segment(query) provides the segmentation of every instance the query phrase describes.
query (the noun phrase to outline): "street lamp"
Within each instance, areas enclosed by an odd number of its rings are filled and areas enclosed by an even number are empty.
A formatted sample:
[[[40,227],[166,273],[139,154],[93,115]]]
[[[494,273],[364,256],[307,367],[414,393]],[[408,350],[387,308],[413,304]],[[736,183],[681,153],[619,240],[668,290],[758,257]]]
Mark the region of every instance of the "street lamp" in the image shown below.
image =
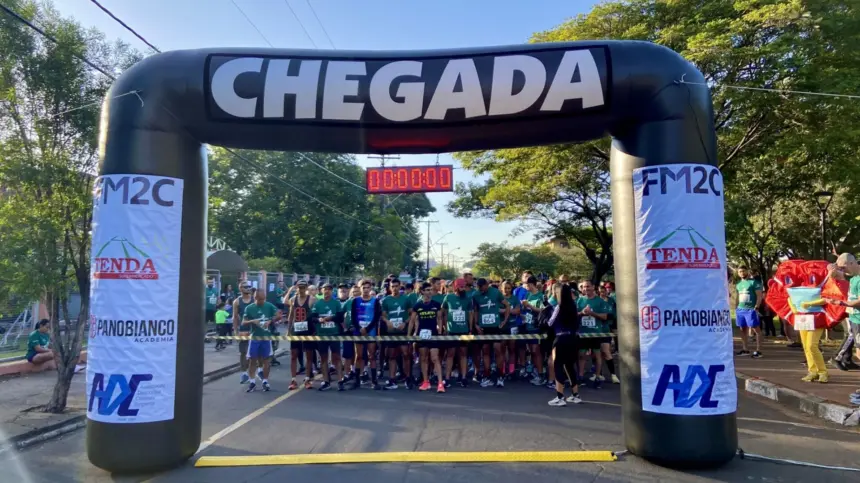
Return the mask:
[[[834,194],[829,191],[823,190],[814,193],[815,200],[819,209],[821,218],[821,234],[822,256],[822,260],[828,260],[827,239],[826,234],[827,230],[826,219],[826,214]]]

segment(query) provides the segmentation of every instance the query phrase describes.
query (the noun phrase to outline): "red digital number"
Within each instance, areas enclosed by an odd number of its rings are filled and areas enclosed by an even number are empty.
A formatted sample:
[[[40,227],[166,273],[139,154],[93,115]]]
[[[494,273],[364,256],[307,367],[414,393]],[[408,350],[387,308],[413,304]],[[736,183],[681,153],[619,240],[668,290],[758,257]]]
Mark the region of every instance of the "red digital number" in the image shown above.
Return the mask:
[[[376,170],[368,170],[367,177],[368,175],[368,185],[369,191],[373,192],[378,191],[380,187],[379,184],[379,172]]]
[[[439,184],[442,189],[451,189],[452,183],[451,168],[447,167],[441,167],[439,170]]]
[[[408,171],[404,168],[398,168],[397,171],[397,177],[396,175],[397,185],[398,189],[403,190],[408,189]]]
[[[415,190],[421,190],[422,186],[421,179],[421,169],[417,168],[412,168],[410,171],[410,189]]]
[[[426,170],[426,189],[436,189],[436,184],[437,174],[435,168],[431,168]]]
[[[392,173],[390,169],[384,169],[382,174],[383,180],[382,184],[384,189],[388,191],[392,190],[394,186],[393,185]]]

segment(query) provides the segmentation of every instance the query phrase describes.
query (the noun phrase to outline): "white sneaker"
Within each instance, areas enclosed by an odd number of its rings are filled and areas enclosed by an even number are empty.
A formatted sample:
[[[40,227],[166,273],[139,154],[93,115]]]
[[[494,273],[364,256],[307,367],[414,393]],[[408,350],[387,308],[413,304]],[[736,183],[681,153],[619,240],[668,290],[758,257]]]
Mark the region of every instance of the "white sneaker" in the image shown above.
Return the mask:
[[[504,388],[504,382],[502,377],[497,378],[496,387]]]
[[[486,378],[480,383],[481,387],[490,387],[494,385],[494,384],[490,378]]]
[[[597,377],[598,381],[603,382],[605,382],[605,377],[601,375],[600,375],[598,376]]]
[[[530,382],[532,385],[537,386],[542,386],[543,384],[541,377],[537,376],[535,376]]]
[[[554,398],[548,402],[548,405],[558,407],[562,407],[567,405],[566,401],[557,397]]]
[[[614,374],[611,375],[611,380],[613,384],[620,384],[620,381],[618,377]]]
[[[578,395],[576,396],[572,395],[565,398],[565,401],[574,404],[579,404],[583,401],[582,400]]]

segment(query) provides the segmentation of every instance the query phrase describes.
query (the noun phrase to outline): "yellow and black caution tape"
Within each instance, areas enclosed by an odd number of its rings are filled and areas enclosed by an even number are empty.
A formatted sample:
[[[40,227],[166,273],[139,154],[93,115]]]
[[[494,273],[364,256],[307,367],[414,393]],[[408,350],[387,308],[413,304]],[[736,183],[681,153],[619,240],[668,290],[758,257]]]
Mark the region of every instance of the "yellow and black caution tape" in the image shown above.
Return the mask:
[[[252,340],[289,341],[353,341],[357,342],[396,341],[420,341],[424,340],[467,341],[494,340],[528,340],[543,339],[548,337],[544,334],[493,335],[470,335],[440,335],[432,336],[428,339],[423,339],[418,336],[397,335],[379,336],[298,336],[294,335],[272,336],[212,336],[207,339],[224,340],[233,340],[248,341]],[[579,334],[579,338],[599,338],[616,337],[614,333],[592,333],[588,334]]]
[[[195,463],[195,467],[226,467],[323,464],[390,463],[476,463],[511,462],[534,463],[563,462],[611,462],[617,460],[617,456],[611,451],[493,451],[489,452],[396,452],[276,455],[207,456],[200,457]]]

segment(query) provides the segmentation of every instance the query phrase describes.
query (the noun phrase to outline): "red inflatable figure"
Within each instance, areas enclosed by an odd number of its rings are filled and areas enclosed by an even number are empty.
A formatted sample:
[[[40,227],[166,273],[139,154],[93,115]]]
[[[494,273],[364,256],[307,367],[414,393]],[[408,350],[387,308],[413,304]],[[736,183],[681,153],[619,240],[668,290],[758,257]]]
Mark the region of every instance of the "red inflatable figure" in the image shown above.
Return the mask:
[[[849,285],[848,281],[829,275],[828,269],[829,263],[821,260],[808,261],[795,259],[780,263],[773,277],[768,283],[768,290],[764,301],[781,319],[786,321],[794,327],[796,321],[804,321],[804,325],[812,318],[815,329],[829,329],[838,324],[847,315],[844,307],[824,303],[821,299],[828,298],[846,301]],[[798,305],[792,304],[788,290],[792,288],[805,288],[820,289],[820,294],[816,300]],[[807,311],[812,306],[821,306],[823,311]],[[805,326],[803,330],[812,330]]]

